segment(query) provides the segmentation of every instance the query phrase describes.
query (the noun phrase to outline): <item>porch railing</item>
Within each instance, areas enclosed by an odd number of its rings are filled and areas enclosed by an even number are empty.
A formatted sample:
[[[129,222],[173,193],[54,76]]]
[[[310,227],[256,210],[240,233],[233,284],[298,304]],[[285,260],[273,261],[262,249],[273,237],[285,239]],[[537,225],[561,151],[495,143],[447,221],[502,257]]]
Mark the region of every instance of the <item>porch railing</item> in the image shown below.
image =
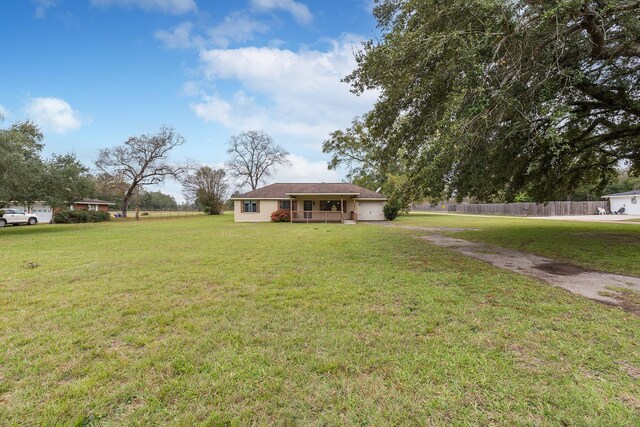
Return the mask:
[[[339,211],[292,211],[291,214],[292,222],[342,222],[344,218],[348,218],[348,214],[344,214]]]

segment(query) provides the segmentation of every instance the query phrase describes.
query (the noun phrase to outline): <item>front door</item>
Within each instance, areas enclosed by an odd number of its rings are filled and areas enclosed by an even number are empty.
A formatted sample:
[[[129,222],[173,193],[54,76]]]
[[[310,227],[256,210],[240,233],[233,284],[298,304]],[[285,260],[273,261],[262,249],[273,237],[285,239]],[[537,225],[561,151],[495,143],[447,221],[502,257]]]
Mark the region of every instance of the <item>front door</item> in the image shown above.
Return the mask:
[[[313,202],[310,200],[306,200],[305,199],[303,209],[304,207],[304,218],[307,219],[311,219],[312,217]]]

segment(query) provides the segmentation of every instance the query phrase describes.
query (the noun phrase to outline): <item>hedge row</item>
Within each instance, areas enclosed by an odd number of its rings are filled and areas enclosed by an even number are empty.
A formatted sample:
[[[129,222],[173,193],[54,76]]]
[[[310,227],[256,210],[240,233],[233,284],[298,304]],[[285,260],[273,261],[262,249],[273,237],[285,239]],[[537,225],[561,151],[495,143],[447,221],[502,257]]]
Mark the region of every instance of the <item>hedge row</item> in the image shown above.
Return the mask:
[[[80,210],[67,210],[58,212],[53,215],[53,223],[78,223],[101,222],[110,220],[110,214],[107,212],[96,211]]]

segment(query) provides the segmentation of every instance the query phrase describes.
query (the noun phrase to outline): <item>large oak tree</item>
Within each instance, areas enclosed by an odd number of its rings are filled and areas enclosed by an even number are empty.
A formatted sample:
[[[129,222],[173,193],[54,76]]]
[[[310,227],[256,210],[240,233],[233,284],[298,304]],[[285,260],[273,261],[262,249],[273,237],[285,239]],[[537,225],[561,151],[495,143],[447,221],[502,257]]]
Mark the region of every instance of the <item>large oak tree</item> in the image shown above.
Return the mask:
[[[44,137],[36,124],[30,121],[16,122],[8,128],[0,128],[0,208],[16,203],[22,205],[31,206],[37,201],[45,202],[52,207],[60,208],[68,205],[79,199],[92,195],[94,188],[91,178],[86,167],[80,163],[74,154],[54,155],[47,159],[42,158],[43,141]]]
[[[367,42],[357,56],[357,69],[346,78],[357,94],[368,89],[380,90],[381,95],[373,110],[366,117],[366,126],[373,139],[379,142],[374,154],[382,159],[402,159],[407,179],[402,194],[407,201],[431,198],[472,196],[482,200],[511,200],[519,193],[526,192],[538,202],[564,196],[579,185],[597,183],[603,186],[621,163],[626,163],[635,174],[640,170],[640,0],[557,0],[553,1],[495,0],[379,0],[374,10],[382,34],[380,39]]]
[[[226,165],[232,177],[238,179],[240,186],[249,185],[251,190],[255,190],[261,181],[268,177],[276,166],[287,165],[290,163],[287,157],[289,153],[281,147],[275,143],[269,135],[263,131],[252,130],[243,132],[230,138],[227,153],[231,156]]]
[[[100,150],[98,158],[95,163],[100,172],[117,180],[123,180],[129,185],[123,195],[122,213],[126,215],[130,199],[137,187],[162,183],[169,177],[177,179],[188,170],[188,165],[177,165],[169,162],[169,155],[172,150],[184,143],[184,138],[171,128],[163,127],[157,134],[143,135],[129,138],[121,145],[111,148]]]

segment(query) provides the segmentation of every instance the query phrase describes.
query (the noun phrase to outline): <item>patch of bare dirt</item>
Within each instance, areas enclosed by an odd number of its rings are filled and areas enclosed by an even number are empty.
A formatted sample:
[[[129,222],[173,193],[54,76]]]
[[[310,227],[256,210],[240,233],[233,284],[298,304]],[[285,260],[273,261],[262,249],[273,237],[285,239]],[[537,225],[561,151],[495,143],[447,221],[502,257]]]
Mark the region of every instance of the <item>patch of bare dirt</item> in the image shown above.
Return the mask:
[[[554,262],[550,263],[545,263],[534,266],[534,268],[544,271],[550,274],[568,276],[582,274],[585,270],[576,266],[570,264]]]
[[[628,375],[634,379],[640,379],[640,367],[638,367],[626,362],[621,362],[619,363],[622,368]]]

